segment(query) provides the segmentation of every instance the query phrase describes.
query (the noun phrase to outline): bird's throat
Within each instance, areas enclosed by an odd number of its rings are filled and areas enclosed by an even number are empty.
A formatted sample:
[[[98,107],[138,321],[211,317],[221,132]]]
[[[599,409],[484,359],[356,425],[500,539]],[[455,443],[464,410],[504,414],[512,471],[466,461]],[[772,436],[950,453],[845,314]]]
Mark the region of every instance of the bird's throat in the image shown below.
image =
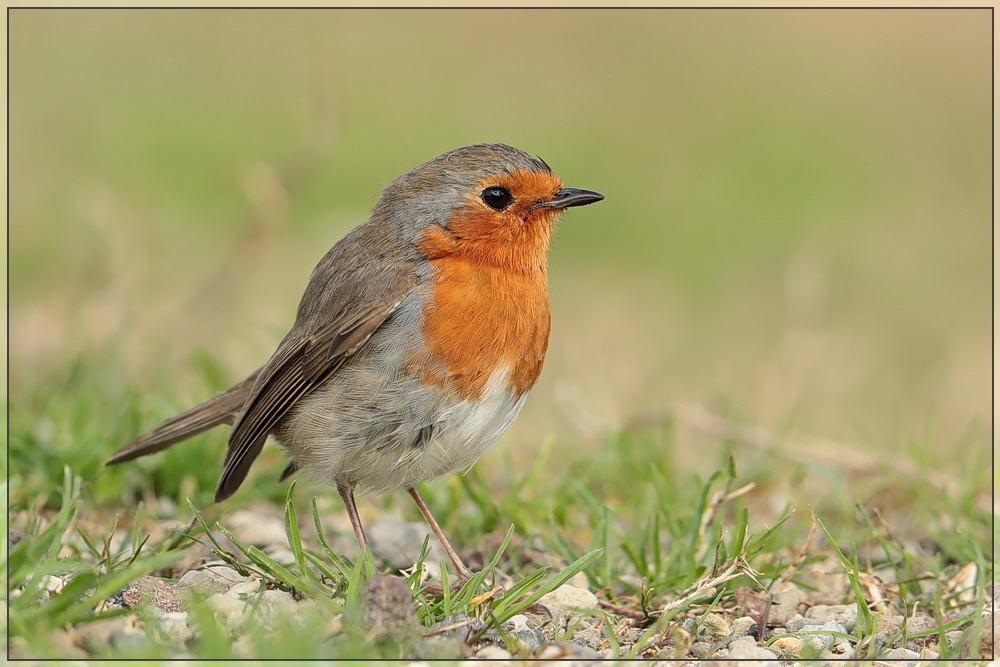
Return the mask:
[[[509,367],[508,383],[511,391],[520,397],[533,386],[540,373],[547,347],[550,325],[549,303],[544,262],[533,272],[512,271],[498,265],[484,263],[460,256],[446,256],[432,261],[432,295],[423,311],[423,336],[430,354],[438,363],[421,367],[426,380],[458,391],[463,397],[478,400],[496,367]]]

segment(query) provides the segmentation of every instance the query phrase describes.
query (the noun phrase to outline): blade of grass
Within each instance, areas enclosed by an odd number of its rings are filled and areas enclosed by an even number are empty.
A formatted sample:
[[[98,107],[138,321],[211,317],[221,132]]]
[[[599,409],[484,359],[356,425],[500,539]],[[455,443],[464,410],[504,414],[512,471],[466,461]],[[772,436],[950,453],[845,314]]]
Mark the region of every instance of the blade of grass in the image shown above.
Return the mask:
[[[520,599],[516,599],[514,594],[515,590],[523,587],[516,587],[503,597],[499,609],[494,609],[493,616],[497,625],[500,625],[536,602],[545,595],[561,586],[573,576],[587,567],[602,554],[600,549],[595,549],[585,554],[551,579],[540,586],[533,592]],[[521,583],[534,582],[544,576],[548,568],[543,568]],[[509,598],[513,598],[509,604],[505,604]]]
[[[74,522],[73,525],[74,532],[80,537],[92,557],[99,562],[101,562],[105,560],[100,551],[85,532],[78,524]]]
[[[345,580],[350,580],[351,569],[343,558],[334,552],[328,543],[325,535],[325,531],[322,525],[316,497],[313,497],[311,505],[315,529],[316,534],[322,548],[327,557],[334,565],[338,570],[342,579]]]
[[[858,614],[858,622],[856,623],[857,637],[859,641],[866,636],[874,633],[874,623],[860,584],[858,563],[856,556],[853,560],[844,555],[833,536],[822,521],[817,518],[817,522],[838,558],[848,571],[848,575],[855,598]]]
[[[306,579],[311,579],[311,572],[306,565],[302,542],[297,520],[297,516],[292,498],[295,486],[295,480],[289,486],[286,496],[284,516],[286,537],[296,560],[300,575]]]
[[[310,583],[300,576],[294,574],[254,545],[246,546],[230,531],[220,524],[216,524],[217,529],[230,540],[238,550],[246,556],[258,569],[259,573],[283,588],[292,589],[304,592],[310,592],[314,590]]]
[[[22,584],[30,572],[37,568],[38,564],[47,558],[56,556],[62,543],[62,535],[75,518],[77,509],[75,501],[79,493],[80,478],[73,476],[68,466],[64,466],[64,476],[62,502],[59,512],[49,525],[38,534],[25,533],[21,542],[10,551],[7,570],[10,586],[16,586]]]

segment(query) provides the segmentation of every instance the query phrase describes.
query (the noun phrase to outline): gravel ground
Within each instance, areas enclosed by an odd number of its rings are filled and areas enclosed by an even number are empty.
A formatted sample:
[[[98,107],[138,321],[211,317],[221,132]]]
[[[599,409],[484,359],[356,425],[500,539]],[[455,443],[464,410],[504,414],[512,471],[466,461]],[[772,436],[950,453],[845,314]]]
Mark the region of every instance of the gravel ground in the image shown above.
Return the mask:
[[[419,626],[414,599],[400,577],[378,575],[369,581],[357,604],[325,623],[327,638],[332,644],[361,636],[367,642],[393,641],[413,660],[478,658],[499,661],[528,657],[543,660],[567,660],[583,665],[616,657],[615,644],[623,654],[642,641],[640,657],[656,660],[730,660],[789,663],[806,657],[832,662],[853,659],[856,647],[841,635],[854,634],[858,610],[855,604],[841,604],[853,597],[851,585],[838,561],[831,558],[803,569],[797,578],[804,586],[781,582],[768,591],[742,589],[710,613],[698,605],[681,614],[659,632],[647,637],[658,610],[673,601],[669,598],[656,599],[649,618],[627,605],[616,606],[598,599],[581,573],[522,613],[503,624],[503,633],[487,629],[481,620],[468,616],[449,617],[429,628]],[[85,658],[110,647],[117,650],[143,645],[150,630],[166,645],[176,647],[175,658],[191,657],[185,648],[198,637],[189,609],[192,599],[201,599],[226,626],[236,651],[253,658],[247,628],[273,627],[282,621],[321,612],[314,601],[283,590],[270,589],[263,580],[241,574],[220,560],[210,560],[208,549],[194,545],[176,580],[148,577],[135,581],[106,601],[106,608],[126,608],[135,613],[81,625],[52,640],[68,658]],[[937,626],[932,613],[904,618],[893,612],[891,568],[872,578],[867,597],[876,601],[873,610],[879,613],[875,646],[885,650],[881,665],[913,665],[940,657],[937,633],[919,642],[898,643],[898,632],[905,622],[909,634]],[[279,511],[272,507],[238,510],[222,522],[241,542],[259,547],[280,563],[294,563]],[[384,516],[370,526],[371,544],[377,563],[395,569],[412,567],[427,534],[426,525]],[[988,613],[980,646],[972,654],[987,656],[995,653],[995,619]],[[358,549],[349,532],[332,544],[348,558],[356,557]],[[951,581],[958,591],[977,575],[971,564]],[[964,629],[947,632],[946,641],[955,648],[970,640]],[[57,592],[67,581],[53,575],[46,583],[47,591]],[[15,637],[10,646],[11,657],[24,657],[25,646]],[[445,560],[439,546],[432,540],[428,563]],[[962,614],[944,615],[947,623]]]

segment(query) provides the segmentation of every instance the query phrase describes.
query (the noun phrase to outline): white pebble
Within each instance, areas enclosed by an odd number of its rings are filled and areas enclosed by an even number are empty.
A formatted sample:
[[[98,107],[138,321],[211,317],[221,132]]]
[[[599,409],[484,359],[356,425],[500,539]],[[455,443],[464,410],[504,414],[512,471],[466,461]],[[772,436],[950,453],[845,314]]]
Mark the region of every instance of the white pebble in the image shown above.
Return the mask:
[[[598,607],[598,600],[594,594],[588,590],[565,584],[555,590],[541,597],[538,602],[550,608],[591,610]]]
[[[512,654],[502,647],[489,645],[483,648],[476,653],[476,657],[485,660],[511,660]]]
[[[247,580],[249,581],[242,582],[231,587],[226,594],[231,597],[239,599],[244,599],[256,595],[260,590],[262,583],[260,580]]]

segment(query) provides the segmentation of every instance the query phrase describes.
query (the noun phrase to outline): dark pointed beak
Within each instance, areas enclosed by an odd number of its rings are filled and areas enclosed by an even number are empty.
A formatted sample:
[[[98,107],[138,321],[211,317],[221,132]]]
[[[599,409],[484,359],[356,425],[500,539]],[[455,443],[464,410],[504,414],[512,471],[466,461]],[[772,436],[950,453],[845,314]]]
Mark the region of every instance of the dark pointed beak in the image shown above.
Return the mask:
[[[581,206],[586,205],[600,201],[605,198],[602,194],[592,191],[581,189],[564,187],[558,190],[551,200],[536,205],[540,208],[563,209],[576,206]]]

